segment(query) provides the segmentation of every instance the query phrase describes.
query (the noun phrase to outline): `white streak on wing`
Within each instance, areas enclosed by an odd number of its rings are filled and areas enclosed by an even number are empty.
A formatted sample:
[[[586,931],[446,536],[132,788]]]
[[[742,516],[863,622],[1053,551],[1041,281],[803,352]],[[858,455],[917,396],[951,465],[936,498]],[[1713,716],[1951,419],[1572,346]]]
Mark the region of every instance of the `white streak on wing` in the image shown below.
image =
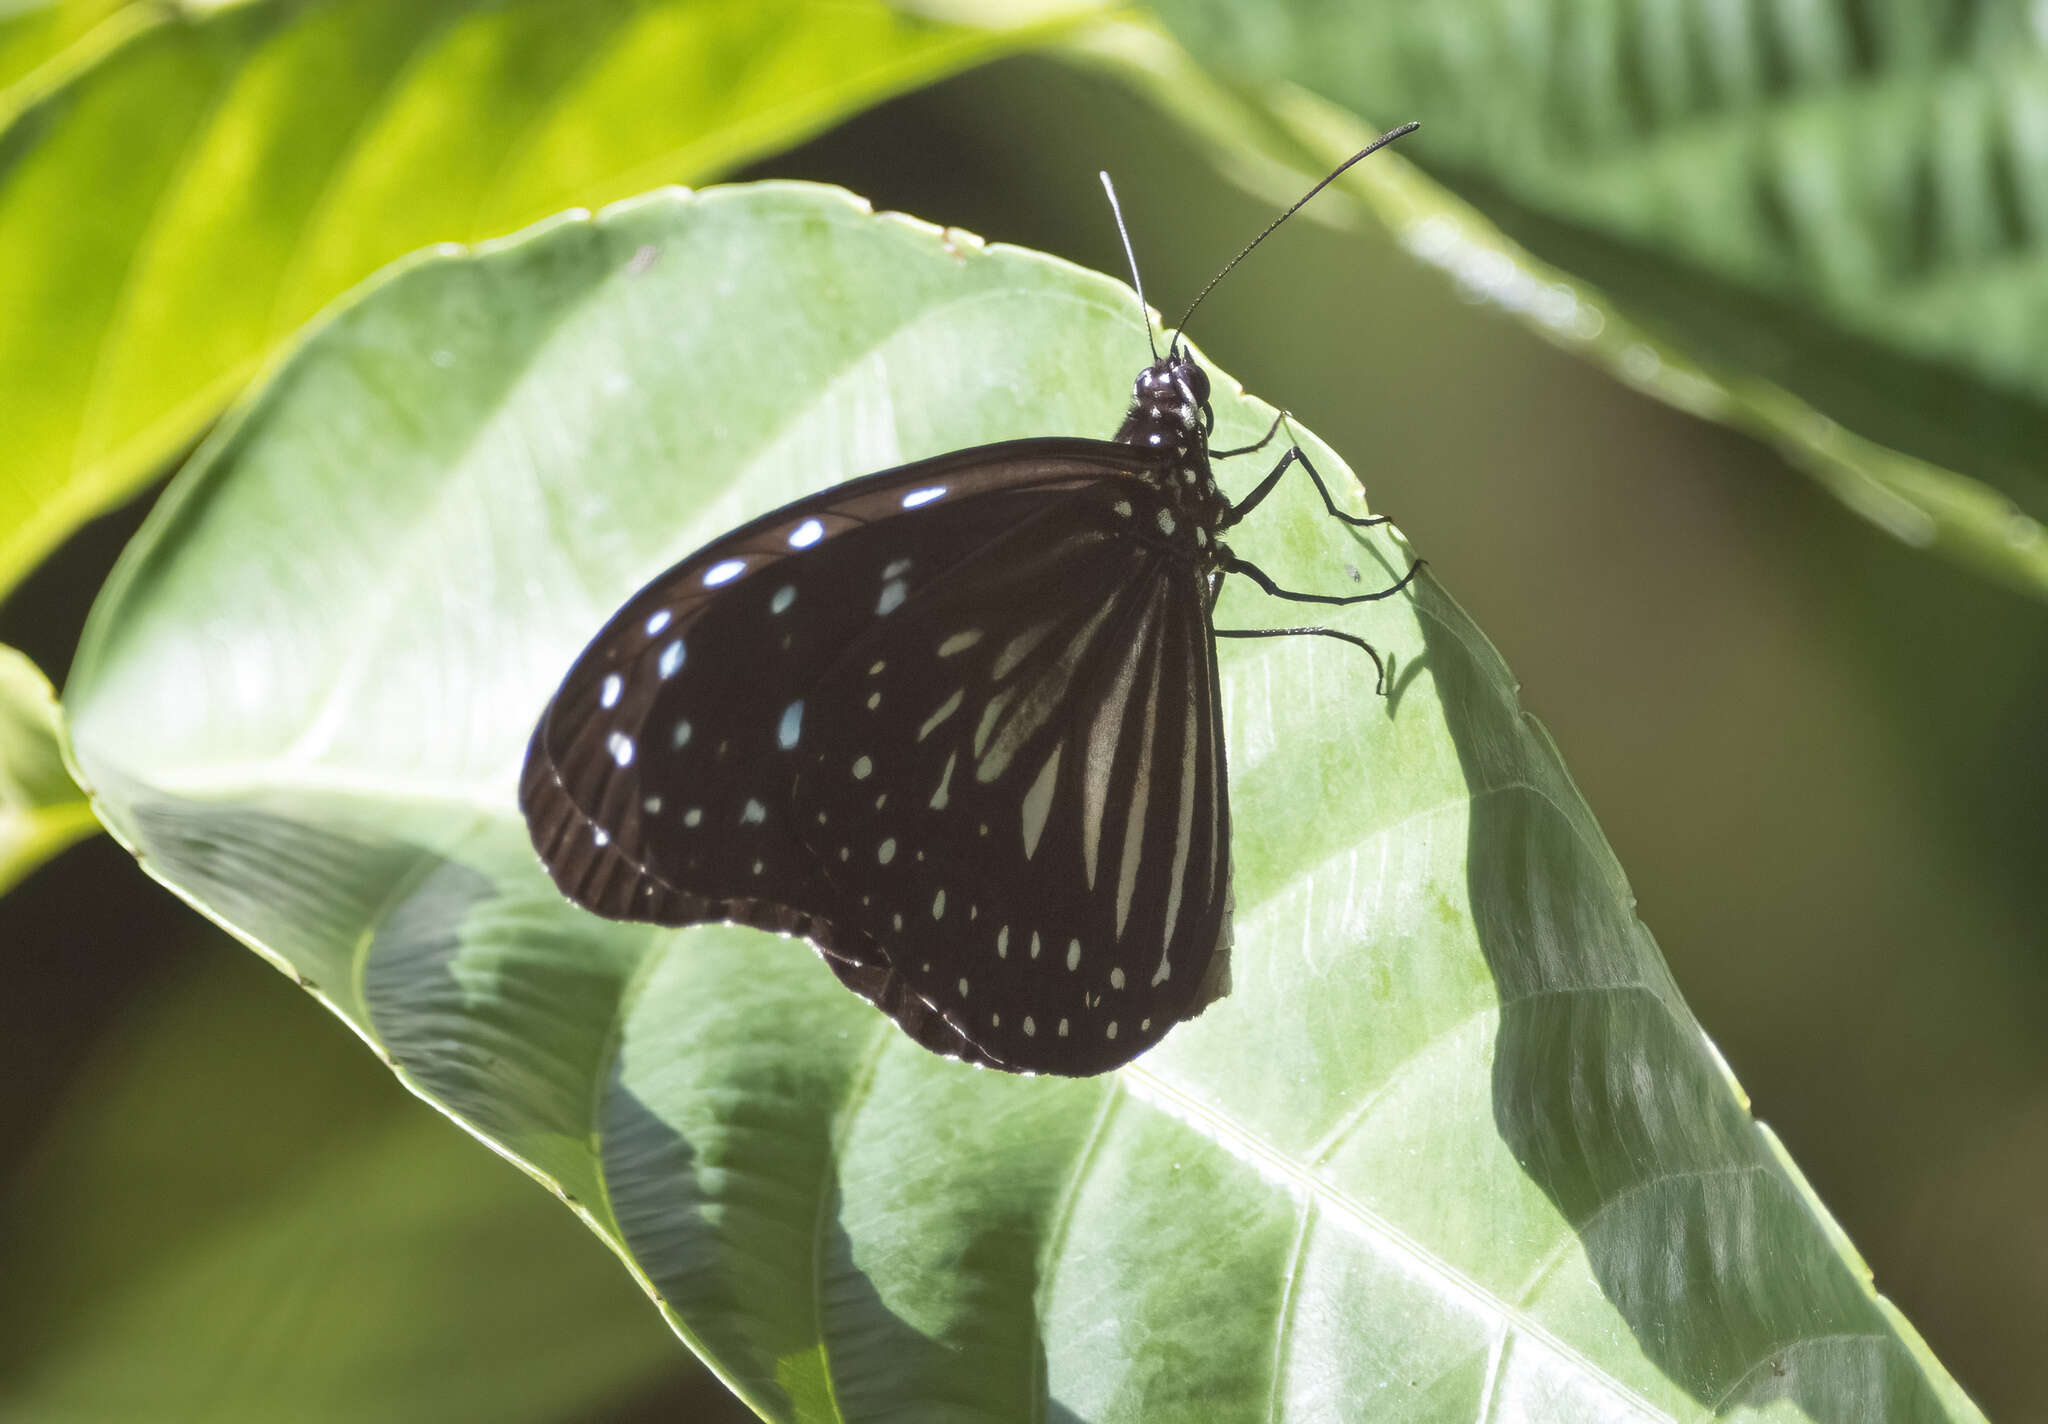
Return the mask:
[[[921,743],[935,729],[958,709],[964,697],[964,689],[956,689],[952,695],[922,724],[916,738]]]
[[[1007,678],[1053,629],[1055,621],[1047,620],[1012,637],[992,665],[991,674],[993,680],[999,682]]]
[[[1163,657],[1156,654],[1150,658],[1150,675],[1143,701],[1143,726],[1135,776],[1132,781],[1122,857],[1119,869],[1116,923],[1116,938],[1122,939],[1144,850],[1144,833],[1156,739],[1160,668]]]
[[[999,777],[1019,750],[1044,726],[1055,709],[1065,704],[1074,672],[1094,644],[1118,601],[1113,598],[1104,601],[1061,650],[1056,662],[1041,671],[1028,685],[1028,695],[1015,700],[1015,711],[1003,716],[1013,692],[1027,687],[1025,683],[993,698],[976,734],[977,780],[987,784]],[[982,755],[984,741],[989,742],[986,755]]]
[[[1034,856],[1047,820],[1057,779],[1057,773],[1064,743],[1056,746],[1022,801],[1022,820],[1026,859]]]
[[[931,809],[940,810],[945,809],[949,800],[949,785],[958,755],[957,750],[949,753],[939,784],[928,804]]]
[[[1014,699],[1020,689],[1014,687],[997,691],[985,705],[982,717],[974,735],[973,749],[976,756],[980,757],[986,748],[990,737],[998,720],[1010,701]],[[980,779],[985,782],[993,779],[999,772],[999,771],[981,775]]]
[[[1130,710],[1137,661],[1149,650],[1156,605],[1149,605],[1130,637],[1131,654],[1118,658],[1115,677],[1097,708],[1089,735],[1088,756],[1081,783],[1084,795],[1083,844],[1085,876],[1089,891],[1096,885],[1101,828],[1115,769],[1116,751],[1125,718]],[[1156,653],[1149,660],[1156,663]]]
[[[1152,980],[1154,986],[1164,981],[1170,974],[1170,951],[1178,919],[1189,855],[1195,801],[1199,791],[1197,784],[1198,757],[1197,696],[1185,697],[1185,714],[1183,760],[1178,784],[1179,806],[1178,826],[1164,919],[1164,941],[1160,964]],[[1211,795],[1211,848],[1213,857],[1215,796]]]

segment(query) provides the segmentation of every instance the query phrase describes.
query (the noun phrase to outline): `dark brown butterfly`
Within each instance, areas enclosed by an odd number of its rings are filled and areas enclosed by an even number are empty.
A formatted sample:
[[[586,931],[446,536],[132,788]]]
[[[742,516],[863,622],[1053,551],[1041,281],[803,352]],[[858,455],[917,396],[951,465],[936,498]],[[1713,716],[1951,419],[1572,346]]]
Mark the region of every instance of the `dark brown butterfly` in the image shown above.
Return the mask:
[[[839,977],[934,1052],[1005,1070],[1090,1076],[1126,1063],[1226,990],[1231,907],[1229,802],[1214,638],[1315,633],[1373,650],[1356,636],[1319,628],[1215,630],[1210,617],[1225,575],[1240,573],[1277,597],[1330,605],[1371,601],[1401,589],[1335,597],[1284,591],[1222,541],[1297,462],[1313,479],[1331,515],[1355,527],[1384,521],[1341,514],[1302,451],[1292,447],[1245,499],[1232,503],[1216,486],[1209,461],[1258,449],[1211,452],[1210,381],[1177,338],[1137,376],[1130,412],[1112,440],[1048,437],[973,447],[865,477],[795,502],[729,532],[657,577],[624,606],[581,654],[539,720],[526,759],[520,797],[535,847],[564,895],[603,916],[675,925],[726,920],[808,937]],[[1384,136],[1311,189],[1307,197],[1412,124]],[[1299,206],[1297,202],[1222,270],[1227,271]]]

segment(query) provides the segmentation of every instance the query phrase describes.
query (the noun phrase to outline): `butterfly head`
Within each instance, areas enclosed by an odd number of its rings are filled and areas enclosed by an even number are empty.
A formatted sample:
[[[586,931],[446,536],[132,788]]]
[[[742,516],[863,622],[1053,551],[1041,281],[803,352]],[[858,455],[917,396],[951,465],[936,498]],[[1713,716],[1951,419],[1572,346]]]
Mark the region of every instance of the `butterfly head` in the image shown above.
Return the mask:
[[[1204,369],[1176,345],[1140,372],[1134,384],[1132,418],[1144,417],[1149,425],[1170,425],[1188,433],[1199,432],[1205,439],[1215,423],[1210,404],[1211,385]]]

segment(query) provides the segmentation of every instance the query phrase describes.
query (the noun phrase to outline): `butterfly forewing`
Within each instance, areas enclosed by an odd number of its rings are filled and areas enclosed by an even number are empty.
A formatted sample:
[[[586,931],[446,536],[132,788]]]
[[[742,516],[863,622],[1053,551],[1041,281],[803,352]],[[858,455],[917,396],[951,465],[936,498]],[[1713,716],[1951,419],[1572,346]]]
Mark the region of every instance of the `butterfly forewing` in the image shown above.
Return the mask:
[[[1222,969],[1229,836],[1205,585],[1196,570],[1150,535],[1164,506],[1151,485],[1121,481],[1063,499],[906,599],[900,610],[856,639],[811,691],[819,721],[799,751],[793,801],[798,832],[840,892],[841,916],[886,951],[893,974],[963,1042],[1007,1067],[1085,1075],[1127,1060],[1212,998]],[[911,1032],[930,1047],[944,1032],[928,1022]]]
[[[1080,490],[1107,481],[1129,484],[1128,453],[1103,441],[1038,440],[963,452],[857,480],[777,511],[722,537],[654,580],[619,611],[576,663],[536,727],[522,781],[522,805],[542,858],[565,895],[604,915],[673,924],[729,919],[807,934],[829,952],[873,962],[882,958],[843,917],[839,889],[792,827],[790,795],[798,753],[816,734],[823,717],[811,689],[852,643],[889,625],[903,607],[954,568],[978,566],[981,552]]]

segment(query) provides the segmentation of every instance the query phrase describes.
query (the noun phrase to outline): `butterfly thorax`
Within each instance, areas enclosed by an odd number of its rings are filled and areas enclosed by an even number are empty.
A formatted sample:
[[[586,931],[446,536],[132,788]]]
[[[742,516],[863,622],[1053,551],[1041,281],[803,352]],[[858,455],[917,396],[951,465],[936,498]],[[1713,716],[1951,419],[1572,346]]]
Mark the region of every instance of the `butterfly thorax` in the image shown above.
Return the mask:
[[[1133,402],[1115,439],[1148,454],[1145,470],[1167,497],[1173,517],[1172,527],[1161,529],[1169,546],[1207,568],[1219,562],[1222,548],[1218,538],[1231,506],[1214,481],[1207,442],[1215,420],[1209,404],[1210,386],[1206,373],[1189,357],[1175,350],[1141,371],[1134,383]]]

